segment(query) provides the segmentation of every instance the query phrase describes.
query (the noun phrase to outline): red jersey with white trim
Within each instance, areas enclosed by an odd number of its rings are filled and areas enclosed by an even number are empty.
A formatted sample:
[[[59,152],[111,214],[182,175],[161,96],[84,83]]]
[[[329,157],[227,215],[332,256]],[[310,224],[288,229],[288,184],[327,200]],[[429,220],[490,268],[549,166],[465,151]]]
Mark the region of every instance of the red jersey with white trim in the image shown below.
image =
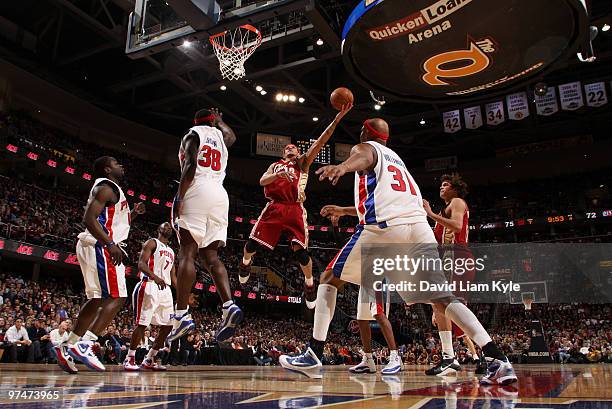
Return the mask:
[[[267,199],[274,202],[304,202],[306,198],[305,191],[308,179],[308,173],[302,171],[295,161],[289,161],[282,159],[273,164],[272,172],[276,173],[281,171],[285,171],[295,176],[292,181],[282,178],[278,178],[268,185],[264,186],[264,194]]]
[[[373,141],[367,141],[377,152],[377,163],[373,170],[361,175],[355,171],[354,199],[360,224],[373,225],[385,224],[390,225],[408,224],[427,221],[422,198],[419,188],[401,158],[392,149]]]
[[[175,255],[173,249],[157,239],[153,239],[156,243],[155,251],[151,255],[148,264],[149,269],[157,276],[163,279],[165,283],[169,286],[171,285],[171,271],[174,264]],[[140,272],[141,277],[146,276],[143,272]]]
[[[116,243],[124,242],[128,237],[130,229],[131,217],[131,213],[128,202],[121,188],[114,182],[106,178],[97,178],[94,182],[89,194],[88,205],[94,198],[94,189],[102,182],[115,186],[119,194],[118,203],[104,207],[97,219],[103,229],[110,239]],[[93,242],[97,241],[91,233],[86,229],[84,233],[79,234],[79,239]]]
[[[460,231],[456,233],[441,224],[436,222],[434,229],[434,234],[438,243],[443,244],[468,244],[469,228],[469,210],[466,204],[466,209],[463,216],[462,227]],[[449,218],[447,211],[448,207],[439,213],[444,217]]]

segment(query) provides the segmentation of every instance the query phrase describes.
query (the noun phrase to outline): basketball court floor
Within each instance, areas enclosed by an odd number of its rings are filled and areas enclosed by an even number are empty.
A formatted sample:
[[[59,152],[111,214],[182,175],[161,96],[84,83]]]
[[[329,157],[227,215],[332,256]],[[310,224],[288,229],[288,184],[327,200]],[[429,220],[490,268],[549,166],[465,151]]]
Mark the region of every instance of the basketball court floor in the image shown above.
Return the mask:
[[[384,377],[380,375],[350,375],[344,366],[325,367],[323,379],[315,380],[274,367],[221,367],[199,366],[175,367],[169,372],[125,373],[120,366],[111,368],[105,374],[95,373],[83,368],[78,375],[67,375],[54,365],[29,365],[21,364],[0,366],[0,407],[13,408],[179,408],[226,408],[247,409],[332,407],[337,408],[443,408],[447,409],[464,408],[612,408],[612,365],[516,365],[519,382],[516,387],[480,386],[471,370],[464,370],[455,378],[426,377],[422,372],[425,367],[410,366],[398,376]],[[58,391],[59,400],[11,399],[17,391]]]

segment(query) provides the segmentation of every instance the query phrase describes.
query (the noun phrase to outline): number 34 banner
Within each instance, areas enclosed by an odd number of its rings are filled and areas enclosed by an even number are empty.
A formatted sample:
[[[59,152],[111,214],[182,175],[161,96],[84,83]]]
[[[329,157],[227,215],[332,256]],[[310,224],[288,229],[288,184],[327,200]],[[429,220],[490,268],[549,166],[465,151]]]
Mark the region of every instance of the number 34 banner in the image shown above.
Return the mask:
[[[458,110],[450,111],[443,113],[444,133],[454,133],[461,130],[460,115],[460,111]]]
[[[488,125],[499,125],[505,121],[505,115],[503,101],[496,101],[498,102],[489,103],[485,105],[485,110],[487,122]]]

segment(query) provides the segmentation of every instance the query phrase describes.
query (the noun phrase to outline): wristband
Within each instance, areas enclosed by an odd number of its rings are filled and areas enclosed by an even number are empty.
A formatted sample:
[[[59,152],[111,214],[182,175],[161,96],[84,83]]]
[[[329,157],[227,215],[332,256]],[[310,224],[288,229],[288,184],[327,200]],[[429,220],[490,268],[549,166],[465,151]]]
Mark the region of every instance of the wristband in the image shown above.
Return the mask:
[[[104,247],[108,249],[109,248],[117,244],[113,241],[111,241],[111,242],[104,245]]]

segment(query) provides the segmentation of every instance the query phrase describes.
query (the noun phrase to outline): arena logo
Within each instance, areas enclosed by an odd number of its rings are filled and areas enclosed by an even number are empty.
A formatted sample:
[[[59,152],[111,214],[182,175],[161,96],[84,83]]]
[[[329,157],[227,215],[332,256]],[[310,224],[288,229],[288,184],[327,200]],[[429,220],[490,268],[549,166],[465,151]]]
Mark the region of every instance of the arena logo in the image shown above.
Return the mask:
[[[488,37],[476,42],[468,38],[468,49],[447,51],[433,56],[427,59],[423,64],[423,69],[425,73],[422,77],[423,81],[432,86],[440,86],[453,85],[448,81],[444,81],[440,78],[460,78],[470,76],[479,73],[491,65],[491,59],[487,54],[496,52],[497,46],[493,40]],[[443,68],[445,64],[458,63],[463,61],[468,63],[460,67],[447,69]]]
[[[427,29],[421,32],[415,33],[409,33],[409,44],[417,43],[440,34],[444,31],[448,30],[448,29],[452,28],[452,24],[448,19],[439,24],[434,25],[431,29]]]
[[[411,32],[427,24],[425,19],[421,12],[419,12],[384,26],[374,28],[367,31],[370,38],[377,41],[386,40],[409,34]]]
[[[427,21],[431,24],[440,20],[457,11],[468,4],[472,2],[472,0],[442,0],[423,10],[422,11],[423,15],[426,17]]]

